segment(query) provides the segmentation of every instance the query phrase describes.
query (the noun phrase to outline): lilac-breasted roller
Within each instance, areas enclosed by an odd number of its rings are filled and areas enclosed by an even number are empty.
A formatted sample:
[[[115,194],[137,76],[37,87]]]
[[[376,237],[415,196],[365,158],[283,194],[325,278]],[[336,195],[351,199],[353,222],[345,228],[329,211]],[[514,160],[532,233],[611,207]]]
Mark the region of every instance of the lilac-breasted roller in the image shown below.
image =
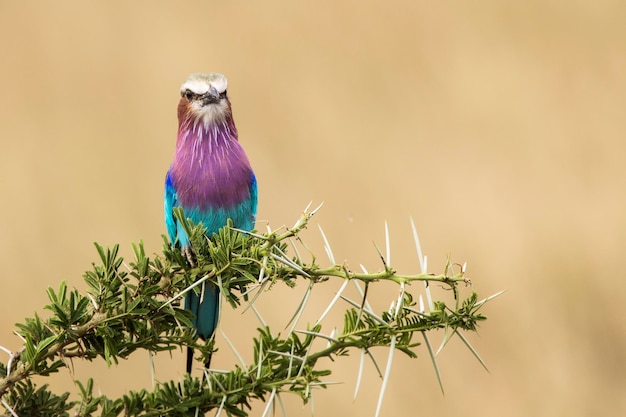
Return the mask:
[[[233,118],[230,101],[227,95],[227,79],[221,74],[191,74],[180,88],[181,98],[178,105],[178,130],[175,156],[165,180],[165,221],[171,243],[186,251],[190,250],[189,238],[182,227],[173,215],[173,207],[183,207],[185,216],[195,223],[202,222],[209,237],[227,224],[227,220],[231,219],[235,228],[252,231],[255,221],[257,205],[257,182],[249,161],[238,139],[238,134]],[[201,297],[190,291],[185,300],[185,308],[191,311],[194,316],[192,321],[200,338],[207,340],[213,337],[219,318],[219,289],[207,282],[203,287]],[[193,357],[193,351],[188,349],[186,370],[190,373]]]

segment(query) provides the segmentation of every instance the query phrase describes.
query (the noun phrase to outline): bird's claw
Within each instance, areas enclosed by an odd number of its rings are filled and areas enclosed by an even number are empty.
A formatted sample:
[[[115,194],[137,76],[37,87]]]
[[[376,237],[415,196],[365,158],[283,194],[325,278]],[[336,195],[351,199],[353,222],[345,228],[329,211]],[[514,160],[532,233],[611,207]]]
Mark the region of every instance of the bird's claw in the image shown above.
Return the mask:
[[[195,264],[194,257],[193,249],[189,246],[185,246],[182,250],[183,255],[184,255],[191,266],[192,268],[196,266]]]

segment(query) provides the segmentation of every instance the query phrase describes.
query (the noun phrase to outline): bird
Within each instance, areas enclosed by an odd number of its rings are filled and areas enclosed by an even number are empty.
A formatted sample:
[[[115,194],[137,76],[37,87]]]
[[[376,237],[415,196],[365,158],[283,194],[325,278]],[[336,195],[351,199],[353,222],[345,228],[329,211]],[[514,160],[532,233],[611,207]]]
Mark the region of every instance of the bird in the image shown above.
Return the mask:
[[[189,76],[181,87],[177,111],[178,117],[178,130],[174,157],[165,179],[164,206],[166,227],[171,244],[189,255],[191,248],[189,237],[173,214],[173,208],[182,207],[185,217],[197,224],[201,222],[206,229],[206,236],[210,237],[231,220],[234,228],[250,232],[255,225],[258,196],[258,190],[256,178],[247,156],[238,139],[238,133],[233,117],[231,104],[227,92],[227,78],[219,73],[194,73]],[[202,286],[200,297],[192,290],[187,293],[184,305],[193,315],[192,322],[199,338],[209,341],[214,335],[220,315],[219,289],[213,284],[207,283]],[[186,373],[191,373],[193,358],[193,348],[187,349]],[[210,356],[204,367],[210,368]]]

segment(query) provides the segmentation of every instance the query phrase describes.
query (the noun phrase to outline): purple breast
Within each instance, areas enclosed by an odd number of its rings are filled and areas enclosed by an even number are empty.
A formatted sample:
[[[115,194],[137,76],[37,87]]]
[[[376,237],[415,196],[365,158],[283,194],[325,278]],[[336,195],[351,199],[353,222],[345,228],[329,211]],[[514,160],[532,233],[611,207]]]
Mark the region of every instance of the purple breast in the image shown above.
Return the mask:
[[[179,132],[179,141],[177,148],[176,155],[171,168],[172,181],[177,193],[178,200],[184,208],[197,208],[202,211],[214,208],[231,208],[249,198],[253,173],[247,157],[243,149],[237,140],[228,134],[217,129],[202,129],[197,134],[190,132]]]

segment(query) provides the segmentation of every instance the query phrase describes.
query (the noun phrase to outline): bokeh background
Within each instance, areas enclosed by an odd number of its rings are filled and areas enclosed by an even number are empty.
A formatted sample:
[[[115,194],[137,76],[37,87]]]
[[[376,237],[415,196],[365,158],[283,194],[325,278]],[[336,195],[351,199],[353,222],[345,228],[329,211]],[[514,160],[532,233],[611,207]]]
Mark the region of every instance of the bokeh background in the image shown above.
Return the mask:
[[[16,350],[20,344],[12,332],[15,323],[36,312],[45,316],[46,288],[65,280],[73,287],[84,289],[81,274],[98,258],[91,242],[121,243],[124,254],[131,255],[130,243],[142,239],[151,254],[162,247],[162,181],[174,151],[178,88],[189,73],[218,71],[226,74],[240,136],[254,166],[260,183],[259,227],[292,224],[309,201],[326,203],[314,222],[323,225],[338,260],[378,268],[372,241],[384,246],[384,220],[391,229],[392,264],[402,272],[419,272],[408,219],[414,217],[432,272],[441,272],[447,255],[459,263],[467,260],[474,290],[484,297],[501,290],[508,291],[482,310],[489,318],[470,339],[491,369],[486,373],[459,340],[453,340],[438,358],[447,394],[441,394],[424,347],[418,361],[396,356],[382,415],[585,416],[626,414],[626,326],[625,322],[626,176],[626,3],[617,1],[333,1],[309,2],[277,1],[252,2],[200,1],[170,2],[0,2],[0,215],[0,344]],[[352,399],[359,355],[330,364],[334,372],[328,380],[345,382],[314,394],[315,415],[374,415],[380,382],[371,364],[366,367],[366,380],[355,403]],[[76,379],[95,375],[97,388],[108,396],[150,385],[148,357],[139,355],[115,368],[74,362]],[[283,329],[304,291],[302,284],[292,291],[279,286],[259,299],[259,308],[277,331]],[[245,356],[257,323],[255,317],[226,307],[221,327]],[[156,358],[157,378],[164,381],[182,376],[183,355],[178,352]],[[315,290],[303,322],[316,319],[340,284],[333,281]],[[291,397],[284,397],[290,416],[310,415],[310,408]],[[397,291],[382,285],[372,297],[384,309]],[[227,368],[233,359],[222,338],[214,366]],[[52,380],[61,389],[73,389],[71,374],[63,372]],[[308,233],[312,247],[323,253],[315,226]],[[338,308],[325,329],[342,323]],[[256,403],[252,415],[262,415],[263,404]]]

